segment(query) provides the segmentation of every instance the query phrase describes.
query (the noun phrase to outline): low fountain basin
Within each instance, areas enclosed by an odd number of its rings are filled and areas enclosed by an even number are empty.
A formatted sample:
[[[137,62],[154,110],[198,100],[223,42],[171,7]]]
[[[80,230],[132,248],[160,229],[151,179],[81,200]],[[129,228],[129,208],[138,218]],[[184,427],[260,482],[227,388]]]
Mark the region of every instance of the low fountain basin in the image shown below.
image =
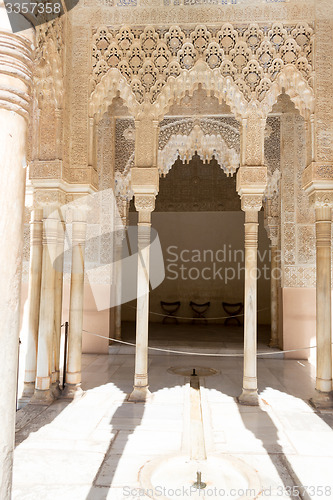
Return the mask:
[[[251,500],[257,498],[261,490],[260,482],[257,472],[240,459],[226,455],[211,455],[205,460],[190,460],[189,456],[178,456],[164,457],[147,462],[140,471],[139,479],[142,487],[149,498],[167,500],[173,500],[177,498],[189,498],[193,500],[207,498],[227,498],[235,500]],[[206,488],[199,490],[193,486],[196,481],[198,471],[200,471],[202,482],[206,484]]]
[[[193,373],[193,368],[189,367],[185,367],[181,366],[183,367],[172,367],[168,368],[167,372],[172,374],[179,375],[186,377],[190,377]],[[212,368],[199,366],[195,366],[195,372],[198,377],[206,377],[215,375],[221,373],[217,370]]]

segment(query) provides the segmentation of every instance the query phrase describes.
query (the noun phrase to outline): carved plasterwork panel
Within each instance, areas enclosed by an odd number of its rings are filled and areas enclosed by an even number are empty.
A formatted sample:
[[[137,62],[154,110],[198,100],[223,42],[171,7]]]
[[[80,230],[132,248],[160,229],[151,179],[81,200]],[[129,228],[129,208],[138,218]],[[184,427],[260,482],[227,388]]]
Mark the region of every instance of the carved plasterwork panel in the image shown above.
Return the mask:
[[[307,23],[289,24],[276,23],[264,26],[255,24],[245,25],[232,25],[227,23],[220,26],[199,25],[191,27],[172,26],[167,28],[158,28],[153,26],[139,27],[123,26],[119,29],[104,26],[94,31],[92,38],[91,57],[92,64],[90,81],[91,101],[90,114],[98,113],[98,106],[103,105],[103,94],[109,93],[112,86],[119,90],[122,97],[135,115],[139,113],[143,105],[156,103],[155,110],[162,116],[172,100],[181,96],[186,91],[193,92],[201,84],[219,98],[223,97],[236,115],[243,116],[250,111],[249,102],[266,116],[283,87],[302,111],[313,107],[313,57],[312,53],[313,37],[313,30]]]
[[[116,172],[125,173],[125,176],[133,163],[133,156],[135,145],[135,127],[134,120],[130,119],[116,119],[116,127],[115,134],[116,132],[115,168]]]
[[[316,20],[316,28],[318,31],[318,37],[315,47],[316,71],[316,138],[315,136],[316,145],[317,159],[321,161],[332,161],[333,129],[333,101],[331,96],[333,95],[333,68],[332,64],[333,54],[333,38],[332,34],[333,30],[332,1],[322,1],[317,3],[321,8],[320,18]]]
[[[307,195],[302,188],[302,182],[301,177],[306,165],[305,131],[304,120],[298,114],[288,113],[281,116],[281,240],[282,260],[281,264],[283,272],[282,277],[282,287],[314,287],[316,278],[315,267],[315,239],[314,210]]]
[[[115,166],[115,139],[114,120],[107,114],[105,114],[102,120],[98,123],[97,130],[97,170],[99,182],[99,190],[105,190],[113,187],[114,172]]]
[[[202,117],[194,118],[190,117],[182,118],[166,118],[160,122],[159,141],[159,149],[163,149],[173,135],[189,135],[191,132],[195,124],[199,124],[204,134],[212,135],[213,134],[218,134],[222,136],[228,147],[234,149],[237,153],[240,151],[239,134],[239,122],[232,117]]]
[[[265,147],[265,163],[270,174],[273,174],[275,171],[280,169],[280,117],[270,116],[266,120],[265,139],[264,143]]]
[[[279,239],[280,233],[279,229],[281,222],[281,191],[280,187],[281,175],[280,148],[281,143],[280,138],[280,117],[274,116],[269,116],[266,122],[264,145],[265,159],[265,163],[267,166],[267,186],[264,194],[265,206],[265,225],[267,233],[272,245],[279,246]],[[267,213],[267,207],[269,207],[269,213]]]

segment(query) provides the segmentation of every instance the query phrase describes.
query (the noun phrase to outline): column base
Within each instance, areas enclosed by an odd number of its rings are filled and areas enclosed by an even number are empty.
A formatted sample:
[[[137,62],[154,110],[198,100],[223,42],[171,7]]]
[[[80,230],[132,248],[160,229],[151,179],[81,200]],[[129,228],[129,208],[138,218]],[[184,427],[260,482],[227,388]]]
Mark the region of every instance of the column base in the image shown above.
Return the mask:
[[[18,403],[17,408],[20,409],[29,404],[32,397],[33,397],[35,388],[35,384],[33,383],[26,383],[28,384],[24,384],[24,389],[21,395],[18,399]]]
[[[321,392],[317,390],[316,389],[314,396],[310,400],[310,404],[316,409],[321,410],[329,409],[333,409],[333,392]]]
[[[144,402],[148,400],[149,400],[152,395],[148,388],[149,387],[148,385],[143,387],[137,386],[133,386],[134,388],[132,392],[129,396],[128,401],[133,402]]]
[[[259,398],[257,389],[253,390],[243,388],[242,393],[237,399],[238,402],[243,405],[254,406],[259,406]]]
[[[271,348],[279,348],[278,340],[271,339],[268,345]]]
[[[24,385],[23,391],[21,396],[18,400],[18,407],[19,409],[29,403],[34,394],[35,390],[35,383],[33,382],[27,383],[29,382],[25,382]]]
[[[55,399],[57,399],[61,396],[62,392],[62,390],[60,388],[59,382],[54,382],[56,383],[52,383],[51,388],[52,394],[53,394]]]
[[[35,389],[34,393],[30,400],[30,404],[43,405],[49,405],[53,403],[54,399],[55,399],[51,389],[43,390]]]
[[[84,393],[84,392],[81,387],[81,383],[79,384],[68,384],[66,383],[64,388],[62,392],[62,397],[66,399],[77,399],[81,397]]]
[[[33,382],[27,383],[29,382],[25,382],[24,385],[22,394],[22,398],[26,399],[30,399],[34,394],[35,390],[35,383]]]

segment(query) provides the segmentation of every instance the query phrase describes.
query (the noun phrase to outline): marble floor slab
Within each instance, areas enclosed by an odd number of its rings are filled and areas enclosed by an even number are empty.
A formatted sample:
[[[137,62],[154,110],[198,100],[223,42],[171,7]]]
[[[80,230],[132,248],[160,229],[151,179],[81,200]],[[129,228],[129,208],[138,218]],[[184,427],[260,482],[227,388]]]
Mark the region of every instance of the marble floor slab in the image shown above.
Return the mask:
[[[149,355],[149,380],[152,397],[147,403],[130,403],[127,398],[133,387],[134,350],[127,346],[111,346],[109,355],[83,355],[82,386],[85,392],[83,397],[72,402],[60,399],[48,407],[28,405],[17,413],[17,425],[13,491],[13,500],[124,500],[131,497],[128,492],[136,492],[133,498],[146,499],[145,495],[137,495],[140,487],[139,474],[145,463],[155,458],[188,453],[191,441],[189,395],[189,378],[169,373],[168,368],[176,366],[193,368],[200,366],[217,369],[218,374],[201,379],[201,397],[207,453],[239,458],[258,472],[262,489],[262,498],[273,500],[289,498],[326,500],[333,497],[333,412],[318,413],[307,403],[314,390],[315,374],[310,363],[266,357],[258,359],[258,380],[260,392],[260,407],[239,406],[236,399],[242,388],[242,357],[176,355],[161,351],[151,351]],[[201,349],[203,353],[242,350],[230,331],[222,340],[220,329],[209,328],[209,342],[204,346],[197,340],[191,341],[192,329],[177,329],[178,340],[163,337],[169,329],[157,328],[152,343],[162,348],[193,350]],[[298,496],[296,488],[302,486],[305,493]],[[270,351],[262,339],[259,348]]]

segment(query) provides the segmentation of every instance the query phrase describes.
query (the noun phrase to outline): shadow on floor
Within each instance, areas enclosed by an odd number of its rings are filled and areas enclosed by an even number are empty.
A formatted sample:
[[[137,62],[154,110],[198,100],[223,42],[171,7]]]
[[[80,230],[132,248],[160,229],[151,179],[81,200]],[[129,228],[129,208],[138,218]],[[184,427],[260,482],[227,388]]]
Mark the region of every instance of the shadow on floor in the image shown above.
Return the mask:
[[[188,366],[192,368],[199,366],[207,366],[221,369],[221,376],[211,377],[208,389],[213,389],[229,398],[235,398],[241,392],[242,380],[242,357],[224,358],[196,356],[180,356],[176,354],[158,354],[154,355],[150,355],[149,367],[151,390],[156,393],[161,390],[174,387],[185,382],[184,378],[178,379],[172,376],[166,375],[167,368],[173,366]],[[96,474],[87,500],[106,500],[109,490],[112,486],[117,468],[125,449],[137,427],[141,425],[146,410],[150,403],[129,403],[125,400],[113,414],[110,420],[110,425],[119,432],[119,421],[123,418],[125,406],[132,409],[133,419],[131,424],[121,426],[122,438],[118,443],[118,447],[116,453],[112,448],[115,438],[111,440],[103,460]],[[235,349],[241,349],[241,344],[234,341],[241,338],[240,329],[230,330],[223,336],[220,329],[200,326],[194,328],[191,324],[184,335],[181,329],[172,330],[172,337],[170,327],[165,324],[163,329],[157,328],[150,338],[150,345],[168,348],[173,348],[173,342],[176,350],[186,349],[188,345],[195,349],[205,348],[213,351],[220,341],[222,347],[228,349],[228,345],[233,345]],[[301,484],[289,462],[279,441],[278,430],[267,412],[258,410],[256,419],[254,413],[242,411],[238,406],[245,428],[249,431],[261,442],[281,478],[282,483],[287,487],[292,483]],[[60,399],[48,408],[40,408],[31,405],[29,432],[34,432],[51,421],[71,403]],[[131,382],[123,380],[120,373],[113,375],[106,373],[103,383],[112,382],[124,393],[128,394],[131,390]],[[125,346],[119,353],[109,356],[110,367],[117,359],[117,355],[131,358],[134,371],[134,348]],[[269,380],[269,387],[291,394],[276,376]],[[27,423],[19,428],[16,439],[21,443],[29,434],[24,434]],[[128,330],[124,329],[124,339],[130,341],[134,340],[133,325]],[[201,337],[204,328],[206,333],[210,331],[211,341],[204,339],[195,339],[196,333]],[[274,360],[274,364],[289,363],[279,359]],[[258,366],[264,365],[266,360],[258,359]],[[268,385],[261,381],[261,391]],[[143,446],[142,453],[144,457],[147,453]],[[114,459],[110,468],[110,456]],[[101,385],[96,377],[96,386]],[[93,389],[95,384],[91,384],[88,389]],[[163,377],[156,376],[162,373]]]

